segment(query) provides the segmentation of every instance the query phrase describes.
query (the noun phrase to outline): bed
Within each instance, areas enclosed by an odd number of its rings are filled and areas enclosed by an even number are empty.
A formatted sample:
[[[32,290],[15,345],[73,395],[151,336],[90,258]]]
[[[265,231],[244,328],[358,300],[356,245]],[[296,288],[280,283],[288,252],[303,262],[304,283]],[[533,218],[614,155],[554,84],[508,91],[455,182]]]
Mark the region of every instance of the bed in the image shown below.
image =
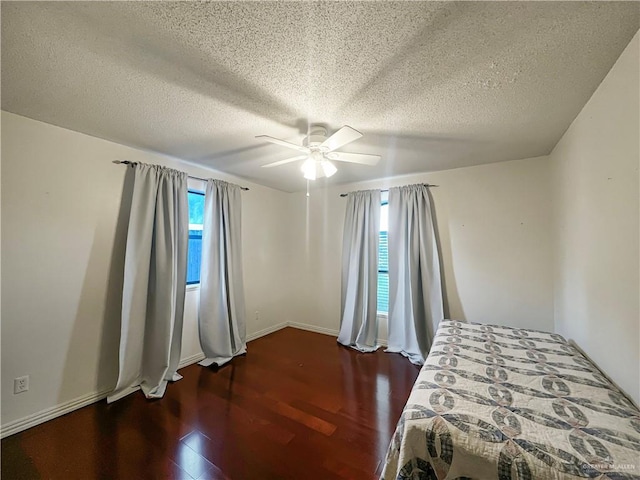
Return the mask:
[[[556,479],[640,479],[640,411],[590,362],[560,335],[538,331],[444,320],[439,327],[430,353],[415,383],[390,444],[382,475],[384,480],[425,479],[517,479],[521,480]]]

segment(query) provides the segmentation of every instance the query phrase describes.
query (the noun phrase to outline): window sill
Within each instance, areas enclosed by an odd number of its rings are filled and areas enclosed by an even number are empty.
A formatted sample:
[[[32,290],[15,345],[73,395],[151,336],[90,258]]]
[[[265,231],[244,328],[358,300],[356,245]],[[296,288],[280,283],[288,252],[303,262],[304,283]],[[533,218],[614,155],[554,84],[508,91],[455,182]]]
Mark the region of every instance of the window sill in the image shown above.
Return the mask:
[[[197,284],[190,284],[186,286],[186,291],[200,290],[200,285],[199,283]]]
[[[386,312],[377,312],[377,318],[381,320],[387,320],[388,318],[388,313]]]

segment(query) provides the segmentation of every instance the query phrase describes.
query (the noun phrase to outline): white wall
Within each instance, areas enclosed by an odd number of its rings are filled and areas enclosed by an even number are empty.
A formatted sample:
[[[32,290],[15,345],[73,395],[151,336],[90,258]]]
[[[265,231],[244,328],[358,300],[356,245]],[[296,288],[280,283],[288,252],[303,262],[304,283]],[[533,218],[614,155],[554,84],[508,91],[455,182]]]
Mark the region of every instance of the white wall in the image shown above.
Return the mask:
[[[631,42],[551,154],[554,184],[555,252],[555,324],[557,332],[573,339],[611,377],[639,403],[640,399],[639,225],[640,103],[640,64],[639,33]]]
[[[243,255],[249,336],[286,321],[286,307],[288,270],[284,267],[288,248],[287,194],[183,163],[171,158],[134,149],[8,113],[2,112],[2,404],[1,421],[3,425],[75,399],[86,398],[113,387],[117,374],[120,307],[124,250],[128,212],[127,205],[121,205],[127,167],[110,163],[118,159],[160,164],[180,169],[196,176],[221,178],[251,187],[249,192],[243,192]],[[199,353],[196,323],[198,290],[190,290],[187,295],[183,349],[183,359]],[[30,374],[30,390],[18,395],[13,395],[13,378]]]
[[[293,315],[297,322],[318,326],[330,332],[336,332],[340,322],[340,281],[342,236],[346,199],[339,196],[341,192],[427,182],[440,186],[431,189],[434,203],[442,253],[447,302],[451,318],[548,330],[553,330],[553,311],[551,261],[549,161],[547,157],[535,158],[396,178],[312,191],[309,199],[303,194],[294,194],[294,219],[299,226],[292,254],[301,268],[294,283],[297,289],[294,295]]]

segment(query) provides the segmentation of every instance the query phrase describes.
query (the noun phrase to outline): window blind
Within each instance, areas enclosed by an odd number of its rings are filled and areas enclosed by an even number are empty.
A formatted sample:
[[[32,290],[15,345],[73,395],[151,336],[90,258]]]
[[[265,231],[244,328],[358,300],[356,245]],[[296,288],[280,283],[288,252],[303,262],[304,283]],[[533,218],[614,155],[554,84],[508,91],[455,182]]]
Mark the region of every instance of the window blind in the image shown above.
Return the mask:
[[[379,252],[378,275],[377,306],[377,311],[381,313],[388,313],[389,291],[388,255],[388,246],[387,231],[381,231],[379,239]]]

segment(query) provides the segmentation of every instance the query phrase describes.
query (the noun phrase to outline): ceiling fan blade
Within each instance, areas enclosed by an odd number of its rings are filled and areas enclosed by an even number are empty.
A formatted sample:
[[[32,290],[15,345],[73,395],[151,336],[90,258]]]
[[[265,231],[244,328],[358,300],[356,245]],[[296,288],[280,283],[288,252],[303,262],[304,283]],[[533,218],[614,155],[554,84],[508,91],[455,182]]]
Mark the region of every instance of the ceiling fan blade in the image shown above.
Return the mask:
[[[274,162],[269,164],[263,165],[261,166],[264,168],[268,168],[278,166],[308,158],[308,155],[301,155],[299,156],[298,156]]]
[[[377,164],[381,157],[378,155],[362,154],[356,153],[336,152],[332,152],[327,154],[327,158],[331,160],[368,165],[372,166]]]
[[[319,147],[327,147],[329,152],[337,149],[353,141],[358,139],[364,135],[359,132],[351,127],[345,125],[340,129],[324,141]]]
[[[306,147],[298,145],[279,139],[265,135],[261,135],[254,137],[257,138],[263,139],[269,142],[300,151],[308,154],[310,150]]]

